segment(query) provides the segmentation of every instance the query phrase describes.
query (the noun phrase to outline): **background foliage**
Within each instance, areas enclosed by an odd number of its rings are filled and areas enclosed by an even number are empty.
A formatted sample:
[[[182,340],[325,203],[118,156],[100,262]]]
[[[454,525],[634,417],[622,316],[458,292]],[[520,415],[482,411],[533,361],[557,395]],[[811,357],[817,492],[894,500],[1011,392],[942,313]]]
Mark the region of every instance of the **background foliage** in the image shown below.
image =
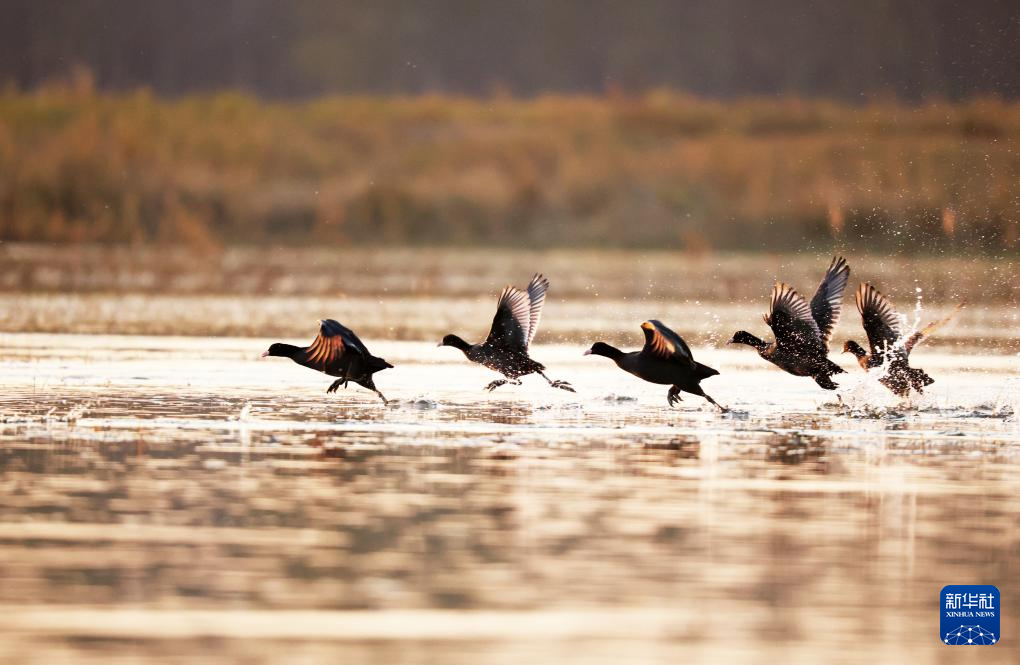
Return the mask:
[[[598,94],[615,88],[634,94],[665,86],[715,98],[777,94],[837,98],[855,103],[881,95],[916,101],[997,94],[1013,99],[1020,94],[1020,69],[1015,64],[1020,35],[1020,5],[1012,0],[859,0],[852,2],[729,0],[550,0],[542,2],[495,0],[164,0],[0,0],[0,79],[28,89],[80,65],[91,69],[102,89],[131,89],[143,84],[167,95],[239,88],[272,98],[344,93],[407,93],[486,94],[496,89],[527,96],[548,92]]]
[[[1016,248],[1020,218],[1020,105],[992,99],[913,106],[887,102],[852,106],[820,101],[750,99],[722,104],[660,90],[639,96],[542,96],[531,100],[442,96],[328,97],[302,102],[265,102],[240,93],[199,94],[169,101],[144,90],[121,94],[96,92],[90,74],[81,70],[73,80],[25,94],[12,89],[0,95],[0,240],[67,242],[175,242],[208,249],[230,243],[593,246],[799,249],[833,243],[877,250],[926,251],[946,247],[991,251]]]

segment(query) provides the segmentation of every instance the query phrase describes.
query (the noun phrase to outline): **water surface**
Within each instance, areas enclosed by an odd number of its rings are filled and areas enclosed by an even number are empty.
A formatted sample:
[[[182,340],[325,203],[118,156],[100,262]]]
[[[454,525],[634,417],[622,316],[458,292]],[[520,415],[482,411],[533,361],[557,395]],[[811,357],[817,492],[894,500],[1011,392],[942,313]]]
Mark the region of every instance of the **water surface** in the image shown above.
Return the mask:
[[[768,367],[749,350],[696,348],[699,359],[723,371],[703,386],[733,412],[723,415],[692,395],[677,409],[666,408],[665,388],[641,383],[575,344],[539,345],[534,351],[553,377],[572,381],[576,394],[551,389],[538,377],[485,394],[492,373],[464,362],[458,351],[424,342],[372,342],[371,348],[398,366],[376,376],[391,406],[354,387],[327,397],[330,380],[282,359],[256,360],[267,339],[15,334],[0,335],[0,489],[0,656],[6,662],[282,662],[437,663],[894,662],[1015,662],[1020,562],[1018,357],[966,349],[924,349],[916,358],[937,380],[926,396],[902,403],[858,371],[845,376],[839,397]],[[995,583],[1004,595],[1003,641],[992,649],[950,651],[938,641],[938,591],[949,583]]]

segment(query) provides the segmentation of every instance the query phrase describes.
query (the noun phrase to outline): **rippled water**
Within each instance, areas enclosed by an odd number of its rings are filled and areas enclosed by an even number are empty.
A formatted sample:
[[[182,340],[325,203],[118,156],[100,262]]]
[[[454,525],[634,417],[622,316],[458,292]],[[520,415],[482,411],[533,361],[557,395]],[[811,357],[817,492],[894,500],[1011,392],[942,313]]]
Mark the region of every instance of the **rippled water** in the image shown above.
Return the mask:
[[[699,359],[723,371],[703,386],[733,413],[722,415],[692,395],[677,409],[666,408],[665,388],[642,383],[573,344],[534,349],[553,377],[571,380],[578,394],[553,390],[535,376],[489,395],[481,389],[493,376],[450,349],[413,341],[369,344],[398,367],[376,375],[389,407],[357,387],[327,397],[329,379],[281,359],[255,360],[269,340],[9,334],[0,336],[0,492],[0,660],[7,662],[330,662],[385,663],[900,662],[1016,662],[1020,609],[1020,429],[1018,357],[921,349],[916,358],[937,380],[925,397],[903,404],[858,372],[845,377],[841,398],[771,369],[748,350],[696,350]],[[996,583],[1004,597],[1001,644],[961,655],[938,642],[938,593],[949,583]]]

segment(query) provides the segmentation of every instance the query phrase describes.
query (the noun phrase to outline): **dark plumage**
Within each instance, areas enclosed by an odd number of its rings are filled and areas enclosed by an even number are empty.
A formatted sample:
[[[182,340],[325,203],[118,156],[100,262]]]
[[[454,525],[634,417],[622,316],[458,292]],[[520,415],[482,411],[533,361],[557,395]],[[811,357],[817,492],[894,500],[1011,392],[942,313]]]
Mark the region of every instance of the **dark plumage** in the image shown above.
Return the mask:
[[[544,373],[545,367],[528,356],[528,348],[537,331],[549,282],[544,276],[536,273],[525,291],[512,286],[505,287],[498,300],[497,309],[488,337],[481,344],[471,344],[456,335],[450,334],[445,336],[439,346],[450,346],[461,350],[470,361],[478,363],[503,375],[506,379],[495,380],[485,387],[489,391],[508,383],[520,385],[519,377],[534,373],[540,374],[552,387],[575,392],[568,382],[549,379]]]
[[[341,377],[327,388],[327,393],[335,392],[341,385],[345,386],[352,381],[374,392],[387,404],[386,398],[376,387],[372,376],[375,372],[394,367],[384,360],[372,355],[354,332],[332,319],[321,320],[319,334],[308,347],[299,347],[283,343],[273,343],[261,357],[272,356],[287,357],[299,364],[331,376]]]
[[[850,340],[844,344],[843,351],[853,353],[864,370],[885,366],[887,372],[878,380],[895,394],[901,397],[908,397],[912,388],[922,394],[923,388],[935,382],[924,370],[909,367],[909,355],[913,348],[940,326],[949,321],[962,304],[957,307],[949,316],[929,324],[922,329],[904,338],[902,331],[902,320],[889,300],[868,283],[862,283],[856,293],[856,302],[869,343],[870,351],[866,351],[856,341]]]
[[[791,287],[784,283],[776,283],[772,290],[770,310],[763,318],[773,331],[776,341],[769,343],[745,331],[738,331],[729,342],[753,346],[761,357],[796,376],[811,376],[823,389],[834,390],[838,386],[830,379],[833,374],[844,373],[843,369],[828,359],[828,343],[841,312],[842,297],[848,282],[850,269],[843,257],[834,257],[810,304]]]
[[[641,351],[625,352],[602,342],[597,342],[583,355],[600,355],[611,359],[623,370],[651,383],[671,385],[667,395],[667,401],[670,407],[681,400],[680,393],[682,391],[701,396],[724,412],[726,408],[720,405],[701,388],[700,381],[720,373],[716,370],[695,361],[689,348],[682,338],[658,320],[650,320],[640,324],[645,336],[645,344]]]

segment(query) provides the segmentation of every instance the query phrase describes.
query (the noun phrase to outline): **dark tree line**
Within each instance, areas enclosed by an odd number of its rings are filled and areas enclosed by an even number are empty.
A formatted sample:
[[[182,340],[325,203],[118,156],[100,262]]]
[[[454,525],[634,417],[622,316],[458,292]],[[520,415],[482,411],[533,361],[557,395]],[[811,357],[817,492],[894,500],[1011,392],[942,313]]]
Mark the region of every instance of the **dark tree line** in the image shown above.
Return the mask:
[[[415,93],[428,91],[479,94],[500,91],[528,95],[549,91],[579,92],[632,91],[669,86],[713,97],[788,93],[855,100],[880,94],[911,100],[993,94],[1013,98],[1020,95],[1020,3],[1010,0],[873,0],[814,2],[803,0],[432,0],[74,0],[0,0],[0,80],[26,89],[64,75],[77,65],[92,70],[100,87],[118,89],[146,86],[169,95],[228,87],[280,98],[336,92]]]

